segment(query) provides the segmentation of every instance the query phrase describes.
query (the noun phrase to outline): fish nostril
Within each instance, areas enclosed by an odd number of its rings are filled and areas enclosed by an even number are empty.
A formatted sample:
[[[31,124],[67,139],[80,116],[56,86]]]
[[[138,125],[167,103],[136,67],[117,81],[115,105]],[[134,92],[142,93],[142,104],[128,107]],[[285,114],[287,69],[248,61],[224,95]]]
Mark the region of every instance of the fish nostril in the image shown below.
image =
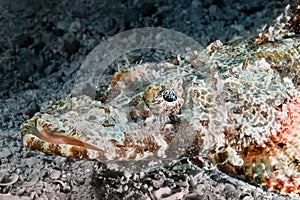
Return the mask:
[[[162,94],[164,100],[168,102],[173,102],[177,100],[177,96],[175,91],[171,89],[167,89],[163,91]]]

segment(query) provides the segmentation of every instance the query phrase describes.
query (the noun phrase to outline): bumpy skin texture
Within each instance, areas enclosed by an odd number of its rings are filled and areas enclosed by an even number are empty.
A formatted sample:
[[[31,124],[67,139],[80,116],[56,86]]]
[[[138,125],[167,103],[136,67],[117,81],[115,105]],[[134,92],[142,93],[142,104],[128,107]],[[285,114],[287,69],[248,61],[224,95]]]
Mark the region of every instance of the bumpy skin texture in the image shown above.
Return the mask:
[[[253,183],[284,193],[300,193],[300,130],[299,49],[300,41],[298,35],[298,1],[295,1],[275,22],[272,26],[262,31],[257,38],[234,41],[224,46],[220,41],[210,44],[204,52],[193,52],[166,63],[148,63],[134,66],[116,73],[106,94],[98,101],[85,96],[66,98],[47,107],[22,125],[21,132],[25,145],[31,149],[59,155],[83,159],[98,160],[102,162],[115,161],[148,160],[173,160],[183,156],[198,156],[207,158],[221,170],[249,180]]]

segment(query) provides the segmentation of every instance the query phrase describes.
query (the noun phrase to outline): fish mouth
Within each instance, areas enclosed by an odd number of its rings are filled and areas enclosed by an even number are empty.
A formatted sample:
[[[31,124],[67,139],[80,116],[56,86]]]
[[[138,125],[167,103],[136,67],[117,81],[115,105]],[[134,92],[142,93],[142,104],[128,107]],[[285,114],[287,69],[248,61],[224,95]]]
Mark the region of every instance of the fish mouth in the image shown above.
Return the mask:
[[[23,142],[26,147],[31,150],[43,152],[48,154],[52,154],[77,159],[89,160],[93,161],[97,160],[101,160],[105,161],[108,160],[106,156],[107,152],[102,149],[97,148],[93,145],[79,139],[69,136],[62,135],[58,135],[58,133],[55,133],[46,128],[43,128],[40,130],[35,127],[26,128],[26,133],[28,133],[23,135]]]
[[[34,134],[34,135],[41,140],[45,141],[46,142],[59,145],[62,144],[68,145],[75,146],[92,150],[97,151],[104,151],[88,143],[76,138],[70,137],[63,135],[59,135],[51,133],[50,132],[49,134],[47,129],[43,129],[39,131],[37,129]]]

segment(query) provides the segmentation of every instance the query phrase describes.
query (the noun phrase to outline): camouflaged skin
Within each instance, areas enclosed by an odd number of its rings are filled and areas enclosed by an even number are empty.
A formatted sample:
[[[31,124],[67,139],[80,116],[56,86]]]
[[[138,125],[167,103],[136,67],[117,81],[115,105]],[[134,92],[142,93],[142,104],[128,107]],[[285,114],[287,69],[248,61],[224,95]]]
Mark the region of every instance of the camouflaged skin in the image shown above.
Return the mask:
[[[276,19],[272,26],[263,29],[258,37],[236,40],[224,45],[219,41],[214,42],[203,51],[179,56],[174,60],[163,63],[147,63],[133,66],[114,75],[109,88],[101,99],[95,100],[87,96],[69,97],[46,107],[22,125],[21,132],[25,146],[31,149],[64,156],[82,159],[97,160],[104,163],[110,161],[157,160],[173,160],[184,156],[189,157],[198,156],[207,158],[221,170],[275,191],[290,194],[300,194],[300,130],[299,49],[300,42],[298,34],[299,0],[287,7],[284,13]]]

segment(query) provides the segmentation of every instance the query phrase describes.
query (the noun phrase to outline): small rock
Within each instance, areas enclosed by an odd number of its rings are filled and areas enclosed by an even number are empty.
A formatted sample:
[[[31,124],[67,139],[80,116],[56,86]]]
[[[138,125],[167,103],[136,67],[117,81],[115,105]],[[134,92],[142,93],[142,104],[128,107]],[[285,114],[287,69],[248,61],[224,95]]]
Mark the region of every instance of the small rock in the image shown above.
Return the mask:
[[[52,172],[50,176],[50,178],[54,180],[58,179],[61,175],[61,172],[56,170]]]
[[[0,158],[6,158],[12,155],[12,153],[10,149],[6,148],[1,151],[0,152]]]
[[[130,178],[132,175],[129,171],[125,171],[124,173],[124,177],[126,177],[126,179],[130,179]]]
[[[148,189],[148,185],[147,184],[143,184],[141,189],[147,190]]]
[[[56,29],[67,30],[68,28],[67,29],[68,25],[67,26],[68,22],[65,20],[60,20],[62,21],[58,21],[56,25]],[[69,30],[71,27],[70,25]]]
[[[181,187],[188,187],[189,185],[190,184],[186,181],[179,181],[175,183],[177,184],[175,185],[177,185]]]
[[[67,183],[60,180],[55,180],[54,183],[58,183],[62,188],[62,191],[67,193],[68,192],[72,191],[71,190],[71,188]]]
[[[139,175],[140,180],[141,179],[145,176],[145,172],[140,172]]]
[[[235,190],[235,187],[233,185],[226,183],[224,189],[224,191],[229,192]]]
[[[19,177],[18,175],[14,174],[10,175],[6,175],[2,177],[1,178],[0,182],[0,186],[8,186],[13,184],[18,181]]]
[[[200,184],[196,185],[196,187],[195,192],[199,194],[200,194],[204,193],[202,192],[205,191],[206,188],[205,184]]]
[[[21,196],[26,192],[26,188],[20,188],[19,190],[18,188],[17,195]],[[0,197],[0,199],[1,199],[1,198]]]
[[[164,179],[160,179],[158,180],[152,180],[152,184],[154,188],[158,189],[159,188],[163,185],[164,181]]]
[[[245,197],[241,199],[243,200],[254,200],[254,198],[250,196],[245,196]]]
[[[242,193],[239,198],[242,200],[249,200],[254,198],[248,193]]]
[[[123,187],[123,191],[126,192],[128,189],[128,185],[124,185]]]
[[[74,34],[81,31],[82,27],[81,23],[79,21],[75,21],[73,22],[72,22],[68,30],[70,34]]]
[[[182,189],[178,191],[171,195],[167,197],[161,198],[161,200],[170,200],[179,199],[183,199],[185,195],[187,192],[186,190]]]
[[[170,195],[171,193],[171,189],[168,187],[165,187],[161,188],[155,191],[153,191],[153,196],[154,194],[155,199],[162,199],[160,198],[164,195]]]

